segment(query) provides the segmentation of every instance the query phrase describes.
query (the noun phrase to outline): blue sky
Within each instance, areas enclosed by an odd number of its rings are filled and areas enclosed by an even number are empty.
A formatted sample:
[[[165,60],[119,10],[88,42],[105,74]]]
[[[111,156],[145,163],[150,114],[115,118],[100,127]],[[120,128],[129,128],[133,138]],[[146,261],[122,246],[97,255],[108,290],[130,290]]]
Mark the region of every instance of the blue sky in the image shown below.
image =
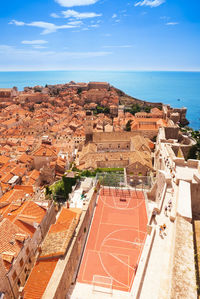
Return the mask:
[[[0,70],[189,70],[196,71],[200,70],[200,0],[194,0],[93,0],[13,0],[11,1],[2,1],[0,13],[0,26],[1,30],[0,45]]]

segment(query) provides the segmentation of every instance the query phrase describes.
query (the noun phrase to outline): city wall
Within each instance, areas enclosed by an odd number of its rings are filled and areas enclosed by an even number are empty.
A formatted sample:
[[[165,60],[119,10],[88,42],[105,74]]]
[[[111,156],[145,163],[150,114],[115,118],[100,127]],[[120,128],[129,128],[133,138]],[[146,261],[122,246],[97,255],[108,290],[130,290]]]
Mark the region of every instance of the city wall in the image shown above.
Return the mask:
[[[177,298],[186,299],[190,298],[191,299],[197,299],[196,279],[195,274],[194,251],[193,229],[192,224],[183,218],[179,216],[177,216],[175,224],[176,225],[175,230],[175,241],[174,252],[172,252],[173,256],[173,263],[171,285],[171,290],[169,298],[172,299]]]

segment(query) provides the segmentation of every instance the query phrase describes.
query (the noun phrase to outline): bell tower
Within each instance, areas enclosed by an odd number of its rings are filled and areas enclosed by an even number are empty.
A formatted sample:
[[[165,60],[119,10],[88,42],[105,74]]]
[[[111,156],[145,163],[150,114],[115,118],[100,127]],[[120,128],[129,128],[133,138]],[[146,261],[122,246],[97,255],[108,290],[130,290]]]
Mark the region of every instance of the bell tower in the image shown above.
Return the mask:
[[[87,143],[92,141],[93,139],[93,115],[91,111],[86,111],[85,126],[85,134],[86,138],[85,142]]]

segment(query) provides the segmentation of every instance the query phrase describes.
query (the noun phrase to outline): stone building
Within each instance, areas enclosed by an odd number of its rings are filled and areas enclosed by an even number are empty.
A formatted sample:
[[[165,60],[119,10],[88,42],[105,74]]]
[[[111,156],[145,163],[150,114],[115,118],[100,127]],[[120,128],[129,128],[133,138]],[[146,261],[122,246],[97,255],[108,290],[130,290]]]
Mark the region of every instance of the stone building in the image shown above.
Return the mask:
[[[17,96],[18,92],[17,88],[15,87],[13,88],[0,88],[0,99],[10,99],[16,96]]]
[[[51,146],[49,146],[42,144],[33,154],[33,161],[34,167],[38,170],[39,170],[44,166],[50,165],[48,164],[55,159],[57,159],[57,154],[55,148]]]
[[[50,225],[55,219],[55,211],[53,205],[49,206],[41,207],[37,204],[35,202],[24,199],[25,193],[21,190],[11,190],[9,198],[6,193],[0,200],[0,211],[1,215],[0,224],[0,237],[1,241],[0,248],[0,275],[1,279],[0,286],[0,290],[4,294],[6,299],[14,298],[18,298],[22,287],[23,287],[29,275],[34,263],[37,252],[38,246],[43,239]]]
[[[150,141],[142,136],[134,134],[134,132],[116,132],[106,133],[93,133],[92,138],[92,142],[87,143],[77,155],[76,164],[79,169],[84,169],[109,168],[126,168],[128,175],[129,173],[137,175],[140,174],[145,175],[152,170],[152,164],[151,151],[149,145]]]
[[[110,84],[106,82],[89,82],[88,87],[90,89],[107,89],[107,91],[110,87]]]

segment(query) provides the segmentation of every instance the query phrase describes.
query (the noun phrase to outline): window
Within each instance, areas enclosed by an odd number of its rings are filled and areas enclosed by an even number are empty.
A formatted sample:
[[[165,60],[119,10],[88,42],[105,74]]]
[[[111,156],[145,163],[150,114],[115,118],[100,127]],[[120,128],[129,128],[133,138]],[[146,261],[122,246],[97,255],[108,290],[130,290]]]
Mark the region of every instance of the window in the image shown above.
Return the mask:
[[[30,257],[29,260],[28,260],[31,265],[31,263],[32,261]]]
[[[14,273],[12,275],[12,279],[15,280],[17,276],[16,271],[14,271]]]
[[[22,267],[24,263],[23,258],[22,257],[20,261],[20,266]]]
[[[26,254],[28,255],[30,252],[29,248],[26,249]]]

